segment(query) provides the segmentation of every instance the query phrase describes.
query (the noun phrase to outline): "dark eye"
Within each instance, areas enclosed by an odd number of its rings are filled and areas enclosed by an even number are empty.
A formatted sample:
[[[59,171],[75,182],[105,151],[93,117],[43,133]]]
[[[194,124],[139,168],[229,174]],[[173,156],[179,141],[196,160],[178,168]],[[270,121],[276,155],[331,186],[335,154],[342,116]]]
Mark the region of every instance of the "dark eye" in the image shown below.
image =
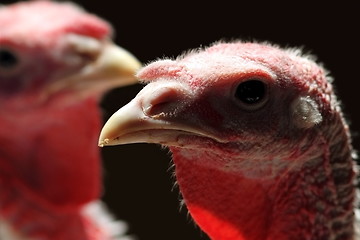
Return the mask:
[[[236,99],[244,106],[250,109],[257,109],[262,106],[266,102],[267,96],[267,87],[266,85],[263,81],[255,79],[251,79],[243,82],[238,85],[235,94]]]
[[[1,69],[5,70],[9,69],[9,70],[17,66],[19,62],[19,61],[17,57],[14,53],[7,49],[0,49],[0,71]]]

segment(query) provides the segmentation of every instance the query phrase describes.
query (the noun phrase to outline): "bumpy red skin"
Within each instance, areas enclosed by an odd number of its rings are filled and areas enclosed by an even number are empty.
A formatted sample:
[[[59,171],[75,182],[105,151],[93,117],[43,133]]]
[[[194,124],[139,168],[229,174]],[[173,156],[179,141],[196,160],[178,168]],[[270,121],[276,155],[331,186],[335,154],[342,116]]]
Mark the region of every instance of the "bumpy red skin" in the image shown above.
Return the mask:
[[[228,44],[219,44],[199,52],[192,52],[175,60],[163,60],[149,65],[139,72],[138,77],[151,83],[145,87],[144,92],[155,86],[158,92],[162,83],[169,87],[168,81],[180,88],[172,91],[178,95],[151,107],[157,114],[149,114],[149,118],[201,129],[222,140],[221,142],[198,136],[178,135],[176,144],[170,144],[170,149],[173,154],[177,181],[185,203],[196,223],[214,240],[349,240],[354,239],[354,164],[351,153],[352,149],[347,126],[323,69],[310,60],[268,45],[235,42]],[[265,106],[256,111],[242,110],[231,95],[232,89],[242,79],[261,78],[270,86],[270,100]],[[293,111],[293,104],[301,95],[313,99],[322,117],[322,121],[307,125],[302,115]],[[184,96],[184,85],[192,93]],[[140,92],[139,98],[143,97],[145,93]]]
[[[76,90],[64,89],[49,95],[46,87],[55,81],[75,73],[85,65],[87,61],[72,65],[64,59],[72,50],[64,44],[62,37],[68,34],[77,34],[102,40],[111,37],[111,28],[108,23],[69,4],[64,4],[47,1],[32,1],[11,5],[0,9],[0,45],[13,49],[21,58],[20,66],[13,72],[0,71],[0,220],[10,225],[13,231],[30,239],[59,240],[100,240],[109,239],[107,233],[82,212],[85,205],[100,198],[101,190],[101,167],[97,139],[101,124],[101,115],[97,104],[102,92],[95,90],[81,96]]]
[[[267,239],[271,240],[336,239],[354,239],[353,224],[353,206],[354,190],[352,184],[354,174],[350,163],[346,167],[337,169],[335,161],[350,161],[351,157],[341,142],[336,146],[329,147],[325,145],[319,150],[324,152],[321,157],[310,162],[297,171],[281,172],[280,176],[270,179],[251,179],[244,177],[242,173],[237,171],[224,171],[202,165],[203,161],[227,161],[221,158],[221,152],[209,159],[205,157],[212,154],[204,154],[201,159],[186,159],[183,155],[189,155],[191,151],[181,149],[171,148],[176,169],[177,181],[188,209],[195,221],[212,239],[225,240],[258,240]],[[335,150],[345,151],[338,154]]]

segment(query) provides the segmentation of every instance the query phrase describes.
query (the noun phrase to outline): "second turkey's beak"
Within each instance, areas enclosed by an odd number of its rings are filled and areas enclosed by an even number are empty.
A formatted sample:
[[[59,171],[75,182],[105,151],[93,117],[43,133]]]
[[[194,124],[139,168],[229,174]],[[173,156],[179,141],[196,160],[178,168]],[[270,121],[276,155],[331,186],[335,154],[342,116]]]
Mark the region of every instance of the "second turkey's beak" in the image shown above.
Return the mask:
[[[110,41],[106,41],[101,43],[84,38],[79,37],[73,38],[73,52],[77,55],[89,59],[87,64],[82,67],[82,69],[75,74],[60,78],[49,85],[48,93],[54,92],[63,89],[72,89],[83,92],[92,92],[97,91],[101,92],[116,87],[124,86],[136,83],[135,72],[141,67],[141,63],[128,51],[114,44]],[[91,46],[92,43],[95,46]]]
[[[134,143],[157,143],[169,146],[179,146],[184,147],[184,140],[195,137],[205,138],[220,141],[209,129],[205,129],[202,124],[189,118],[183,116],[183,112],[187,110],[187,107],[191,106],[191,99],[188,98],[191,96],[191,90],[187,89],[179,83],[165,82],[159,84],[153,83],[146,86],[134,99],[111,116],[102,129],[99,139],[99,146],[127,144]]]
[[[105,46],[97,58],[94,62],[85,67],[78,77],[86,79],[85,81],[97,80],[102,79],[107,82],[111,85],[116,86],[123,86],[136,83],[135,72],[141,67],[141,63],[128,51],[110,42],[105,45]]]

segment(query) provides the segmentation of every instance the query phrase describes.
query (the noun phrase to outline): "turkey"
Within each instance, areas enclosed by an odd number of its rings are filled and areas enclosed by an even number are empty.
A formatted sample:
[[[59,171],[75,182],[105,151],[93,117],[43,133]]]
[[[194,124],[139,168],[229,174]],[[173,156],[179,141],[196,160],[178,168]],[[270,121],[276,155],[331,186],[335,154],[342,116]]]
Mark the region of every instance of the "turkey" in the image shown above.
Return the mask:
[[[304,54],[298,49],[285,49],[273,44],[235,41],[231,42],[218,42],[207,48],[189,51],[175,59],[162,59],[149,64],[138,72],[137,77],[147,84],[134,99],[111,116],[103,128],[99,140],[99,146],[103,146],[145,142],[162,144],[170,149],[175,167],[175,174],[184,203],[193,219],[212,240],[349,240],[360,239],[356,233],[359,224],[355,217],[356,198],[355,181],[357,169],[355,162],[356,155],[352,147],[349,129],[333,90],[332,80],[327,71],[311,56]]]
[[[127,51],[111,43],[113,31],[109,23],[71,3],[64,3],[48,1],[28,1],[0,7],[0,191],[0,240],[102,240],[129,239],[123,235],[125,225],[112,219],[105,209],[100,199],[102,195],[102,170],[97,140],[102,124],[102,118],[98,104],[105,92],[110,88],[135,83],[134,73],[140,66],[139,61]]]

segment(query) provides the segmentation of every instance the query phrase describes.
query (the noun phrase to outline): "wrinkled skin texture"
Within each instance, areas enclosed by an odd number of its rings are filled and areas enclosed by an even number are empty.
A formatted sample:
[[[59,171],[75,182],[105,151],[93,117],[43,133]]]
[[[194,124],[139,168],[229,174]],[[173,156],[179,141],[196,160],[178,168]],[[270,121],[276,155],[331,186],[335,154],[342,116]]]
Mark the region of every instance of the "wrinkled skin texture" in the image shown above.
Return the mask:
[[[96,143],[101,124],[101,113],[97,103],[106,90],[113,87],[135,82],[133,75],[140,64],[130,54],[111,43],[112,28],[108,23],[70,3],[59,3],[48,1],[31,1],[0,7],[0,14],[0,212],[0,239],[102,240],[120,239],[122,226],[113,223],[99,200],[102,192],[100,153]]]
[[[268,44],[235,42],[231,43],[217,43],[203,50],[192,51],[174,60],[160,60],[150,64],[138,72],[138,77],[148,84],[131,102],[113,115],[105,125],[100,136],[99,145],[110,145],[141,142],[159,143],[169,147],[172,153],[177,181],[185,203],[191,215],[202,230],[215,240],[284,240],[355,239],[354,199],[355,195],[355,166],[349,131],[333,91],[330,79],[325,70],[314,61],[312,57],[303,55],[297,49],[284,49]]]

